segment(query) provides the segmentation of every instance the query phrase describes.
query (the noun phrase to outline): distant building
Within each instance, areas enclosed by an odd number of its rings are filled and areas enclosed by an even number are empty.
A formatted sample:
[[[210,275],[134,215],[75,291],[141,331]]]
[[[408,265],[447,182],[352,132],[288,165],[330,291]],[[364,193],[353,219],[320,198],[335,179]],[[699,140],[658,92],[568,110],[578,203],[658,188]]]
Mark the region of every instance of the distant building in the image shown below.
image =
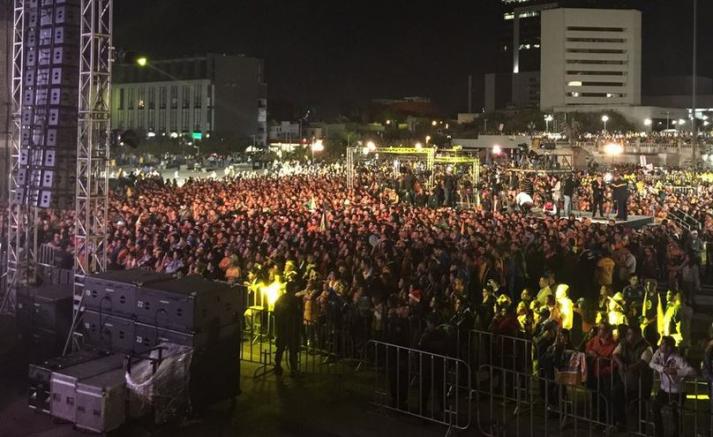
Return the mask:
[[[113,128],[121,130],[130,129],[147,132],[188,134],[195,131],[238,137],[262,146],[267,142],[266,112],[267,108],[267,88],[264,78],[263,60],[237,55],[209,54],[199,57],[164,60],[150,60],[146,67],[130,64],[115,64],[113,72],[112,111]]]
[[[271,125],[269,128],[268,140],[272,142],[299,142],[301,133],[300,124],[287,121],[283,121],[278,124]]]
[[[398,99],[373,99],[370,104],[368,117],[369,121],[378,122],[386,122],[385,118],[390,116],[403,119],[409,116],[418,117],[433,117],[439,115],[440,111],[430,99],[422,97],[405,97]]]
[[[509,108],[527,108],[538,107],[540,103],[540,71],[543,46],[542,37],[542,17],[546,11],[557,8],[587,8],[620,9],[625,8],[634,9],[641,4],[641,0],[500,0],[500,8],[497,55],[495,62],[495,69],[484,76],[484,108],[486,112]]]
[[[641,104],[641,12],[634,10],[615,10],[561,8],[544,11],[542,15],[542,43],[540,109],[549,110],[556,107],[582,105],[601,105],[606,106],[637,105]]]
[[[529,71],[515,74],[509,73],[504,73],[500,74],[492,73],[486,74],[484,80],[484,108],[486,112],[492,112],[496,110],[510,108],[525,108],[530,107],[535,108],[539,106],[540,100],[540,71]]]

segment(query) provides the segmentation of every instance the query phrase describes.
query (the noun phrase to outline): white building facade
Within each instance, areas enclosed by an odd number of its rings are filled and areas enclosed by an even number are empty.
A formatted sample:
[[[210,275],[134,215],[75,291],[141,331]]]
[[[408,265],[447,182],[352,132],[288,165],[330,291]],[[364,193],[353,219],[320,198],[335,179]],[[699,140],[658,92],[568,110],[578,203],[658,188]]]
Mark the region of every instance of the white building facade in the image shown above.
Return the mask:
[[[540,108],[547,111],[557,107],[571,107],[579,105],[625,106],[641,104],[641,12],[634,10],[589,9],[559,8],[542,11]]]
[[[114,116],[113,121],[115,129],[136,129],[149,132],[167,132],[185,133],[194,131],[209,132],[214,130],[213,110],[214,88],[210,80],[192,80],[188,81],[132,83],[116,84],[112,88],[113,96],[112,103]]]

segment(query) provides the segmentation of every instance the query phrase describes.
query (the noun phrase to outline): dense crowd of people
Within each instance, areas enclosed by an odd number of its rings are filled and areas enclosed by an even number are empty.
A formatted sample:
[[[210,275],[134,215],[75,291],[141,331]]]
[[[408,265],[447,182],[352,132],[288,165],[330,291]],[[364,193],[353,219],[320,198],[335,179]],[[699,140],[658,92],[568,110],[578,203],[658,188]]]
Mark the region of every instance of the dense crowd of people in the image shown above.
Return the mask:
[[[479,183],[452,169],[439,170],[430,189],[422,171],[404,166],[397,175],[392,168],[373,165],[357,169],[353,189],[347,187],[343,169],[337,164],[301,172],[255,178],[231,177],[220,180],[188,180],[183,186],[155,177],[125,177],[116,186],[110,197],[109,267],[113,269],[144,269],[183,275],[193,274],[246,286],[256,296],[269,284],[287,284],[286,293],[297,297],[305,342],[320,343],[318,327],[325,325],[350,330],[349,335],[357,344],[373,338],[441,353],[459,353],[470,329],[533,340],[533,355],[542,375],[551,376],[566,349],[615,360],[609,367],[594,368],[595,380],[617,370],[625,380],[627,369],[638,369],[636,356],[655,364],[658,344],[684,349],[691,347],[690,322],[701,280],[713,273],[705,242],[713,238],[713,187],[703,175],[691,172],[653,171],[633,167],[617,169],[611,176],[593,171],[550,174],[508,172],[495,166],[485,170]],[[40,238],[55,248],[72,251],[73,213],[47,212]],[[614,211],[656,217],[660,225],[634,229],[609,216]],[[696,228],[682,228],[670,216],[673,211],[684,211],[700,225]],[[591,211],[595,205],[612,221],[593,223],[590,212],[576,220],[575,212]],[[431,341],[440,328],[451,341]],[[518,201],[527,193],[530,206]],[[624,200],[613,191],[626,189]],[[540,207],[546,214],[532,213]]]

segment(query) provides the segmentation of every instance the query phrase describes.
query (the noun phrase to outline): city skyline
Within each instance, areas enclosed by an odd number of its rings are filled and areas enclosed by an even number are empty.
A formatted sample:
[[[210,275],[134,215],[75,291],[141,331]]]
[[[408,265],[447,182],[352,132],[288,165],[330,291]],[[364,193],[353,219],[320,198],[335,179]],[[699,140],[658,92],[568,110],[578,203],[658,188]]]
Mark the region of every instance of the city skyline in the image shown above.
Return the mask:
[[[375,98],[418,95],[430,98],[446,112],[466,111],[467,103],[467,76],[474,75],[473,97],[474,109],[482,106],[482,86],[476,85],[484,73],[493,70],[502,24],[502,4],[496,0],[487,0],[474,4],[435,8],[396,1],[383,4],[372,2],[338,5],[317,0],[298,5],[276,0],[254,3],[242,2],[226,5],[217,0],[208,0],[196,5],[192,2],[157,0],[149,7],[136,0],[127,0],[116,4],[116,28],[115,45],[121,49],[139,51],[158,58],[175,57],[211,52],[235,54],[239,53],[264,59],[269,100],[276,105],[290,104],[297,110],[308,107],[325,116],[334,115],[345,109]],[[691,6],[659,0],[651,2],[641,2],[643,11],[643,81],[645,93],[648,78],[654,75],[685,75],[691,73]],[[713,5],[699,1],[699,76],[713,76],[713,52],[704,49],[713,43],[713,30],[703,24],[702,18],[713,14]]]

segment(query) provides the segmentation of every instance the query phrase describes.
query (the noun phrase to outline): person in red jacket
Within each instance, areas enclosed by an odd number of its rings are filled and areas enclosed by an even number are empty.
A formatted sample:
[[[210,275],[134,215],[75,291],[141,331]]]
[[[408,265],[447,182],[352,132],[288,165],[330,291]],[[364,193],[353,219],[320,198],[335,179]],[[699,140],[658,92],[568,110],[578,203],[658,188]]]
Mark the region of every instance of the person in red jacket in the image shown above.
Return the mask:
[[[614,339],[611,327],[605,323],[598,324],[598,332],[592,339],[587,342],[585,349],[588,361],[588,366],[590,373],[587,383],[588,388],[592,391],[593,400],[592,405],[597,405],[598,415],[600,421],[605,422],[607,415],[606,406],[611,394],[613,390],[613,372],[614,368],[613,353],[618,343]]]

